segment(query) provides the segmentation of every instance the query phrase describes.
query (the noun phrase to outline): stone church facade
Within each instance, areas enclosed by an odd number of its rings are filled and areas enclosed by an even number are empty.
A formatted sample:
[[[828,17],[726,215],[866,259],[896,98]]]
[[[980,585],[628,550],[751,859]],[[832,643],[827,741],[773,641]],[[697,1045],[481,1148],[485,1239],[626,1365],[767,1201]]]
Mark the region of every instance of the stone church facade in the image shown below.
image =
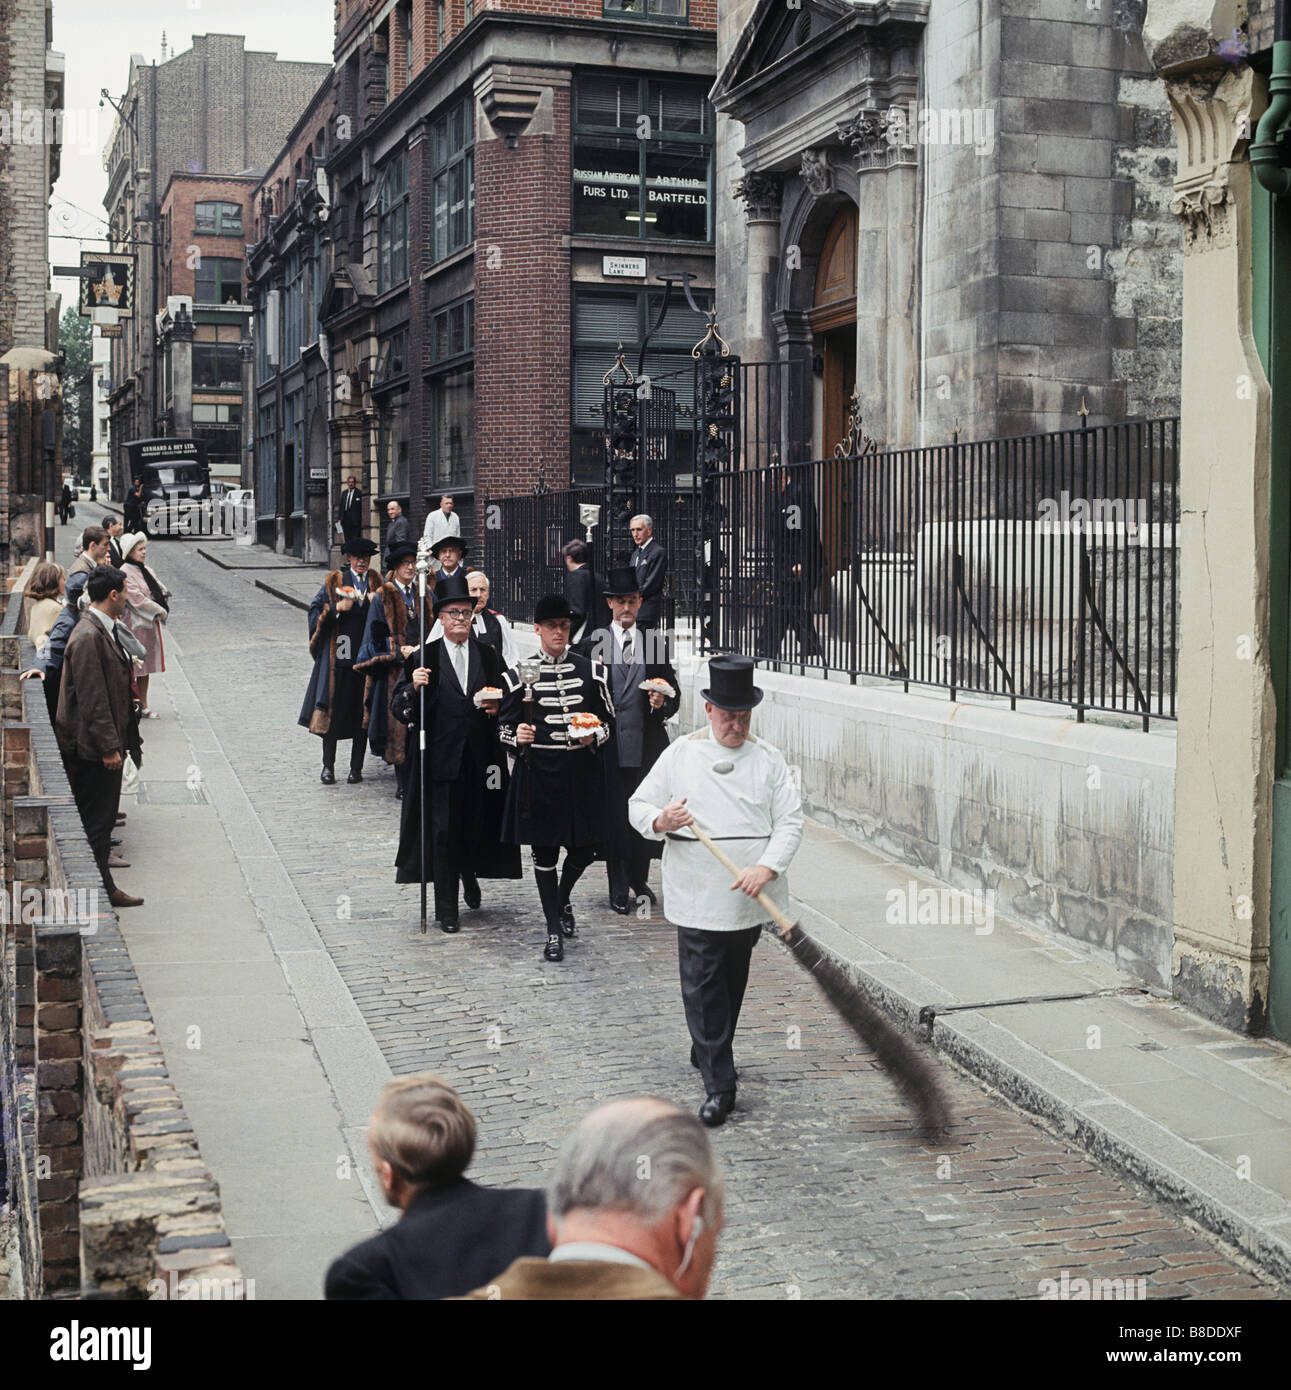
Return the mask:
[[[880,447],[909,447],[1078,427],[1083,403],[1092,424],[1178,413],[1181,230],[1170,208],[1175,160],[1168,105],[1143,49],[1140,6],[1108,0],[1094,9],[1064,0],[799,0],[731,0],[718,10],[717,301],[723,334],[746,360],[796,363],[814,457],[827,456],[846,433],[847,403],[855,388],[869,434]]]

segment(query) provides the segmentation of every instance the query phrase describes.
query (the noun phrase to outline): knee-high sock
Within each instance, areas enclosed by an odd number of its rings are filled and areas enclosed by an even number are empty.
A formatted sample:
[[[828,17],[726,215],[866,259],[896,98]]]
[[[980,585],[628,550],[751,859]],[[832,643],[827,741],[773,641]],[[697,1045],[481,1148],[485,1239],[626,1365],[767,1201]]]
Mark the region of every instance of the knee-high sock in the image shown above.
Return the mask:
[[[556,863],[559,852],[558,847],[532,847],[531,854],[539,895],[549,933],[559,931],[560,901]]]
[[[590,846],[576,849],[567,849],[559,881],[559,900],[562,907],[568,904],[573,890],[584,871],[596,856],[594,847]]]

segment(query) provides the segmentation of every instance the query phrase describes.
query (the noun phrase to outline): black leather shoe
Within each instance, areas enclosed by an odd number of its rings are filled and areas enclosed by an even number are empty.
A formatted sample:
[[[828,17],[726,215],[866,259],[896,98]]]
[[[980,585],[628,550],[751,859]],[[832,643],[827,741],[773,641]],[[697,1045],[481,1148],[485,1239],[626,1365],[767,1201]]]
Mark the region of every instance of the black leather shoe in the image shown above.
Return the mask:
[[[699,1068],[699,1063],[695,1045],[692,1044],[689,1060],[692,1067]]]
[[[724,1123],[726,1118],[733,1109],[735,1096],[733,1092],[723,1092],[709,1095],[699,1109],[698,1114],[702,1122],[708,1127],[717,1127]]]
[[[572,938],[576,933],[576,926],[575,917],[569,904],[565,904],[561,911],[560,922],[560,933],[566,938]]]
[[[336,780],[335,774],[333,769],[329,767],[324,767],[320,776],[320,780],[323,784],[330,785],[334,784]]]
[[[633,905],[631,901],[628,897],[611,897],[611,905],[615,913],[626,916],[631,913]]]
[[[645,898],[653,905],[657,905],[657,897],[648,885],[637,888],[634,888],[632,891],[638,899]]]
[[[460,928],[460,922],[456,919],[439,920],[439,925],[442,931],[448,934],[455,934],[459,932]]]
[[[547,942],[543,953],[544,959],[554,962],[562,961],[564,954],[562,937],[557,933],[548,934]]]
[[[469,909],[478,909],[481,904],[481,890],[477,879],[471,876],[462,875],[462,890],[464,901]]]
[[[351,785],[361,783],[363,780],[362,773],[357,771],[351,770],[347,778],[347,783]]]

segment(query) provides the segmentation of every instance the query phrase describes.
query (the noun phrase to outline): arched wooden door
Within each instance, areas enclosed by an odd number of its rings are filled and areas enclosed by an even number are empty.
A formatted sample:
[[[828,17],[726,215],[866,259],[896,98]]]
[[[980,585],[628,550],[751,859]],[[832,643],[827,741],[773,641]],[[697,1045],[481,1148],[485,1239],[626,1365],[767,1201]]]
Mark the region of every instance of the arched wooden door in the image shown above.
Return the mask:
[[[813,306],[808,316],[814,334],[814,355],[821,373],[821,428],[818,440],[818,457],[830,458],[836,445],[846,438],[849,406],[856,379],[857,271],[858,219],[856,207],[849,203],[840,209],[826,233],[818,263]],[[819,503],[823,542],[830,574],[849,563],[846,540],[849,516],[849,489],[845,464],[839,463],[826,468]]]

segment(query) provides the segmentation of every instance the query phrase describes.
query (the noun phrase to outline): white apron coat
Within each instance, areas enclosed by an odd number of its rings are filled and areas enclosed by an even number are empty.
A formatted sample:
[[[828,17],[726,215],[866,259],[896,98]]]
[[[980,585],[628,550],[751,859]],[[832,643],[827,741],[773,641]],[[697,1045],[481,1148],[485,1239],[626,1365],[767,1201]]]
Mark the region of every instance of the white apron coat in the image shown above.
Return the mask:
[[[663,840],[662,883],[668,920],[680,926],[709,931],[737,931],[768,922],[768,914],[756,899],[731,888],[732,876],[688,829],[664,835],[652,830],[653,821],[668,803],[683,798],[698,824],[740,868],[761,864],[777,873],[763,890],[782,911],[788,912],[787,868],[801,842],[803,830],[801,799],[782,753],[769,744],[750,736],[738,749],[727,748],[716,741],[708,726],[671,744],[660,756],[629,801],[629,821],[646,839]],[[723,775],[713,771],[714,764],[734,762],[734,770]]]

